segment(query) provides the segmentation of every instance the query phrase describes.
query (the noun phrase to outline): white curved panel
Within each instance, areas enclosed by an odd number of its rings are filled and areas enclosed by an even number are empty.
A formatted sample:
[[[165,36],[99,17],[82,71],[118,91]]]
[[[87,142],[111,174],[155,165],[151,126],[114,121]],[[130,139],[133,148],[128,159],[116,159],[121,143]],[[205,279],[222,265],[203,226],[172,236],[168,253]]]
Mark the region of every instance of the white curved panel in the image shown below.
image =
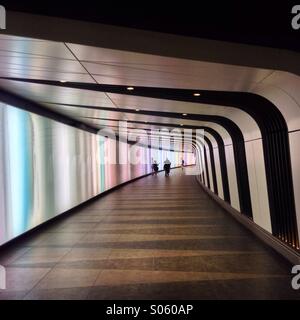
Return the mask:
[[[213,129],[219,133],[219,134],[222,138],[225,145],[232,145],[232,141],[231,137],[226,129],[220,125],[212,122],[205,122],[199,121],[198,124],[200,126],[204,126],[209,127]],[[204,130],[206,135],[207,131]]]
[[[197,179],[201,182],[202,182],[202,175],[201,177],[202,172],[202,168],[200,158],[200,154],[198,146],[195,145],[194,148],[195,148],[196,156],[196,164],[197,168],[199,171],[199,175],[197,175]]]
[[[218,192],[218,196],[224,200],[223,186],[222,179],[221,169],[220,162],[219,151],[217,143],[215,139],[212,135],[207,132],[205,132],[205,134],[212,144],[213,148],[214,159],[215,165],[216,175]]]
[[[209,139],[211,143],[213,148],[218,148],[218,145],[216,140],[215,139],[209,132],[205,131],[205,136]]]
[[[204,153],[202,148],[200,148],[200,160],[204,177],[204,182],[205,186],[207,186],[208,188],[207,174],[205,162]]]
[[[199,170],[200,175],[197,175],[197,179],[201,182],[203,182],[202,179],[203,165],[202,167],[201,154],[200,149],[198,145],[195,145],[194,147],[196,151],[196,164]]]
[[[219,108],[214,106],[214,111],[213,109],[214,114],[222,116],[232,120],[241,129],[243,136],[245,140],[249,140],[261,138],[261,133],[259,128],[254,119],[247,113],[243,111],[236,108],[228,107],[220,107],[220,110]]]
[[[221,169],[220,165],[219,150],[218,148],[213,148],[214,158],[215,162],[216,174],[218,190],[218,196],[224,200],[224,195],[222,179]]]
[[[260,90],[260,94],[272,101],[283,114],[288,124],[289,130],[295,130],[300,128],[300,89],[299,91],[300,84],[300,77],[294,74],[286,72],[280,71],[275,71],[265,79],[261,84],[266,85]]]
[[[283,116],[286,121],[289,131],[296,130],[300,128],[300,108],[297,101],[295,99],[279,88],[271,85],[266,85],[262,84],[256,88],[255,93],[259,94],[259,95],[263,96],[270,101],[279,109]]]
[[[299,237],[300,239],[300,165],[299,167],[300,159],[300,143],[299,145],[300,137],[300,132],[294,132],[289,134],[290,142],[290,146],[292,151],[293,149],[293,152],[291,152],[291,159],[293,178],[293,182],[295,197],[296,212],[298,229]]]
[[[253,217],[254,222],[266,230],[272,233],[271,220],[269,206],[269,202],[268,198],[266,177],[264,163],[263,148],[261,140],[256,140],[245,143],[245,146],[248,172],[251,201]]]
[[[228,145],[226,146],[225,147],[225,153],[227,165],[228,177],[229,188],[230,194],[231,204],[236,210],[240,211],[239,194],[239,193],[237,185],[237,179],[235,165],[234,154],[232,145]]]
[[[276,87],[281,88],[282,91],[286,92],[289,96],[293,97],[294,100],[300,102],[300,94],[299,89],[300,81],[300,77],[294,74],[288,72],[280,71],[276,70],[262,81],[262,83],[272,85]]]

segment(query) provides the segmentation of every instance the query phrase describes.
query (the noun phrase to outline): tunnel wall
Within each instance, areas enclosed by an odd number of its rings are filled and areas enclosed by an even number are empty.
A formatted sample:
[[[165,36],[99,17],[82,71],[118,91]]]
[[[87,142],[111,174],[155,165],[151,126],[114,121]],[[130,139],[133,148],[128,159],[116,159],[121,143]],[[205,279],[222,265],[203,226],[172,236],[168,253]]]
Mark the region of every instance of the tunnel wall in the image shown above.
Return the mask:
[[[258,84],[246,90],[251,94],[231,105],[236,107],[237,111],[226,114],[222,112],[223,116],[235,122],[242,131],[245,149],[252,209],[252,220],[256,224],[290,247],[299,251],[300,225],[300,201],[299,192],[300,188],[299,161],[299,121],[300,117],[299,108],[300,97],[299,92],[300,77],[289,73],[276,70],[272,72]],[[233,188],[234,184],[238,180],[232,172],[234,161],[236,166],[240,159],[233,154],[230,158],[226,151],[226,160],[234,159],[226,162],[230,181],[230,195],[236,195],[240,188]],[[253,117],[252,122],[242,118],[240,109],[248,113]],[[226,149],[233,144],[228,141],[228,137],[220,132]],[[217,181],[221,181],[220,172],[217,173]],[[231,199],[230,203],[233,208],[238,209]],[[253,119],[257,124],[257,129],[253,123]],[[218,155],[215,151],[216,163]],[[215,150],[218,150],[218,146],[214,145]],[[202,181],[208,187],[205,180]],[[243,210],[239,210],[243,215]],[[218,194],[221,199],[224,198]]]
[[[250,217],[253,222],[266,231],[276,236],[273,232],[272,227],[269,201],[264,158],[264,154],[262,138],[244,141],[249,182],[252,210],[253,215]],[[197,177],[199,181],[203,184],[220,198],[224,201],[224,194],[215,191],[208,177],[211,177],[211,173],[214,169],[216,173],[216,179],[221,190],[222,181],[223,177],[220,168],[220,152],[219,147],[211,133],[205,132],[206,137],[210,140],[214,151],[214,164],[211,160],[211,157],[205,157],[204,154],[209,152],[209,145],[205,142],[203,151],[198,146],[197,153],[201,154],[197,158],[200,169],[205,173]],[[239,206],[239,189],[237,183],[238,179],[236,173],[237,163],[240,159],[235,157],[233,150],[233,146],[231,142],[222,137],[225,152],[226,168],[228,179],[230,198],[229,202],[230,206],[243,214],[243,212]],[[298,139],[297,138],[298,132],[290,132],[289,139],[291,150],[291,159],[293,178],[297,172],[297,166],[294,164],[299,162],[299,154],[297,146]],[[299,248],[293,240],[289,242],[286,238],[278,237],[281,241],[283,239],[286,244],[299,251]],[[297,184],[297,179],[294,178],[295,194],[296,202],[299,188]],[[299,230],[299,211],[297,211],[298,227]],[[283,194],[288,191],[284,189],[280,189]],[[288,209],[286,209],[286,217],[288,213]]]
[[[157,159],[161,169],[164,158],[169,157],[173,167],[180,165],[183,153],[169,151],[157,150],[152,152],[151,148],[139,147],[134,151],[138,160],[138,164],[114,164],[114,157],[118,162],[119,150],[114,140],[84,131],[8,105],[1,104],[0,109],[0,225],[0,245],[1,245],[46,221],[92,198],[97,195],[122,183],[151,172],[151,158]],[[122,153],[130,154],[132,145],[120,141],[122,148]],[[185,164],[192,164],[194,160],[192,154],[184,154]]]

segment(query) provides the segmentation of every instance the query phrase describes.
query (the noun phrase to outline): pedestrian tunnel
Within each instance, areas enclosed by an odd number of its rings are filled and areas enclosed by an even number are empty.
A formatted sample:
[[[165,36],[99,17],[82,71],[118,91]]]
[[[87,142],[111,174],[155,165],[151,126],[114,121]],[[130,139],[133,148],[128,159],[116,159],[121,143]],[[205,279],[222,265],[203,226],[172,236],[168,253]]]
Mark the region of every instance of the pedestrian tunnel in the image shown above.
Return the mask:
[[[194,199],[209,196],[212,203],[218,205],[291,262],[299,262],[300,214],[300,154],[299,143],[300,117],[299,73],[291,68],[292,64],[276,63],[276,57],[270,62],[263,47],[253,61],[246,55],[235,63],[227,54],[233,48],[223,41],[218,44],[225,54],[220,56],[212,52],[207,58],[201,50],[207,42],[194,38],[195,52],[179,50],[187,39],[179,36],[176,42],[167,36],[162,44],[145,31],[142,37],[149,40],[147,48],[142,46],[136,31],[123,29],[131,40],[127,45],[120,41],[120,35],[111,26],[111,38],[99,39],[90,34],[73,35],[70,27],[80,27],[81,21],[66,21],[64,34],[48,31],[42,25],[38,35],[35,30],[13,28],[0,35],[0,160],[0,246],[4,248],[13,241],[22,241],[24,235],[36,228],[91,203],[96,199],[101,203],[101,196],[129,182],[144,177],[135,183],[146,190],[148,182],[154,191],[153,161],[162,171],[167,158],[173,168],[169,179],[163,179],[159,172],[157,182],[162,191],[176,181],[193,194]],[[235,45],[236,54],[244,51],[243,45]],[[291,62],[298,59],[297,53],[289,53]],[[145,206],[149,205],[145,194]],[[172,50],[165,51],[167,44]],[[211,48],[205,46],[206,53]],[[188,194],[184,189],[180,193]]]

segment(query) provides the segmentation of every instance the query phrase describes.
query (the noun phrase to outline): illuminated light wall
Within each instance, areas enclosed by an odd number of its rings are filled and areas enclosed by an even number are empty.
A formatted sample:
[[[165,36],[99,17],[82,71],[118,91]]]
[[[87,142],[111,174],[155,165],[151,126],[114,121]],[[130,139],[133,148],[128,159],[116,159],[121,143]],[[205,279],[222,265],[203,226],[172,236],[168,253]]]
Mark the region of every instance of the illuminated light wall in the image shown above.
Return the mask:
[[[140,162],[133,164],[118,164],[119,152],[113,140],[89,133],[11,106],[0,104],[0,245],[14,238],[48,220],[109,189],[121,183],[151,172],[151,156],[162,164],[167,156],[174,166],[179,166],[184,155],[187,164],[194,164],[194,158],[192,154],[186,154],[156,150],[154,155],[152,150],[142,147],[136,150]],[[129,153],[130,144],[122,143],[126,150],[123,156]]]

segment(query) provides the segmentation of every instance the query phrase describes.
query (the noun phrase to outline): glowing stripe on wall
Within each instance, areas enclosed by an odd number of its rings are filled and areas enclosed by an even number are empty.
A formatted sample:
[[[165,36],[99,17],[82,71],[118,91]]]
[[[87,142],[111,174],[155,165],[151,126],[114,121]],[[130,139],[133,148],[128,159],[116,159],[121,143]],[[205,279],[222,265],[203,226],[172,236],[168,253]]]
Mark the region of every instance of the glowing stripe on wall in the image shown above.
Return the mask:
[[[99,138],[99,144],[100,162],[100,178],[101,184],[100,182],[101,188],[101,192],[105,191],[105,166],[104,162],[105,156],[104,150],[105,152],[105,137],[101,136]]]
[[[9,217],[11,225],[11,236],[15,236],[27,229],[28,217],[30,214],[32,203],[32,196],[31,192],[32,184],[31,155],[30,144],[31,146],[30,135],[28,128],[30,125],[30,118],[28,114],[16,108],[12,107],[6,110],[7,114],[7,133],[9,141],[9,144],[7,149],[8,153],[9,172],[7,172],[7,177],[9,181],[8,185],[10,186],[9,199],[9,206],[12,214]]]

